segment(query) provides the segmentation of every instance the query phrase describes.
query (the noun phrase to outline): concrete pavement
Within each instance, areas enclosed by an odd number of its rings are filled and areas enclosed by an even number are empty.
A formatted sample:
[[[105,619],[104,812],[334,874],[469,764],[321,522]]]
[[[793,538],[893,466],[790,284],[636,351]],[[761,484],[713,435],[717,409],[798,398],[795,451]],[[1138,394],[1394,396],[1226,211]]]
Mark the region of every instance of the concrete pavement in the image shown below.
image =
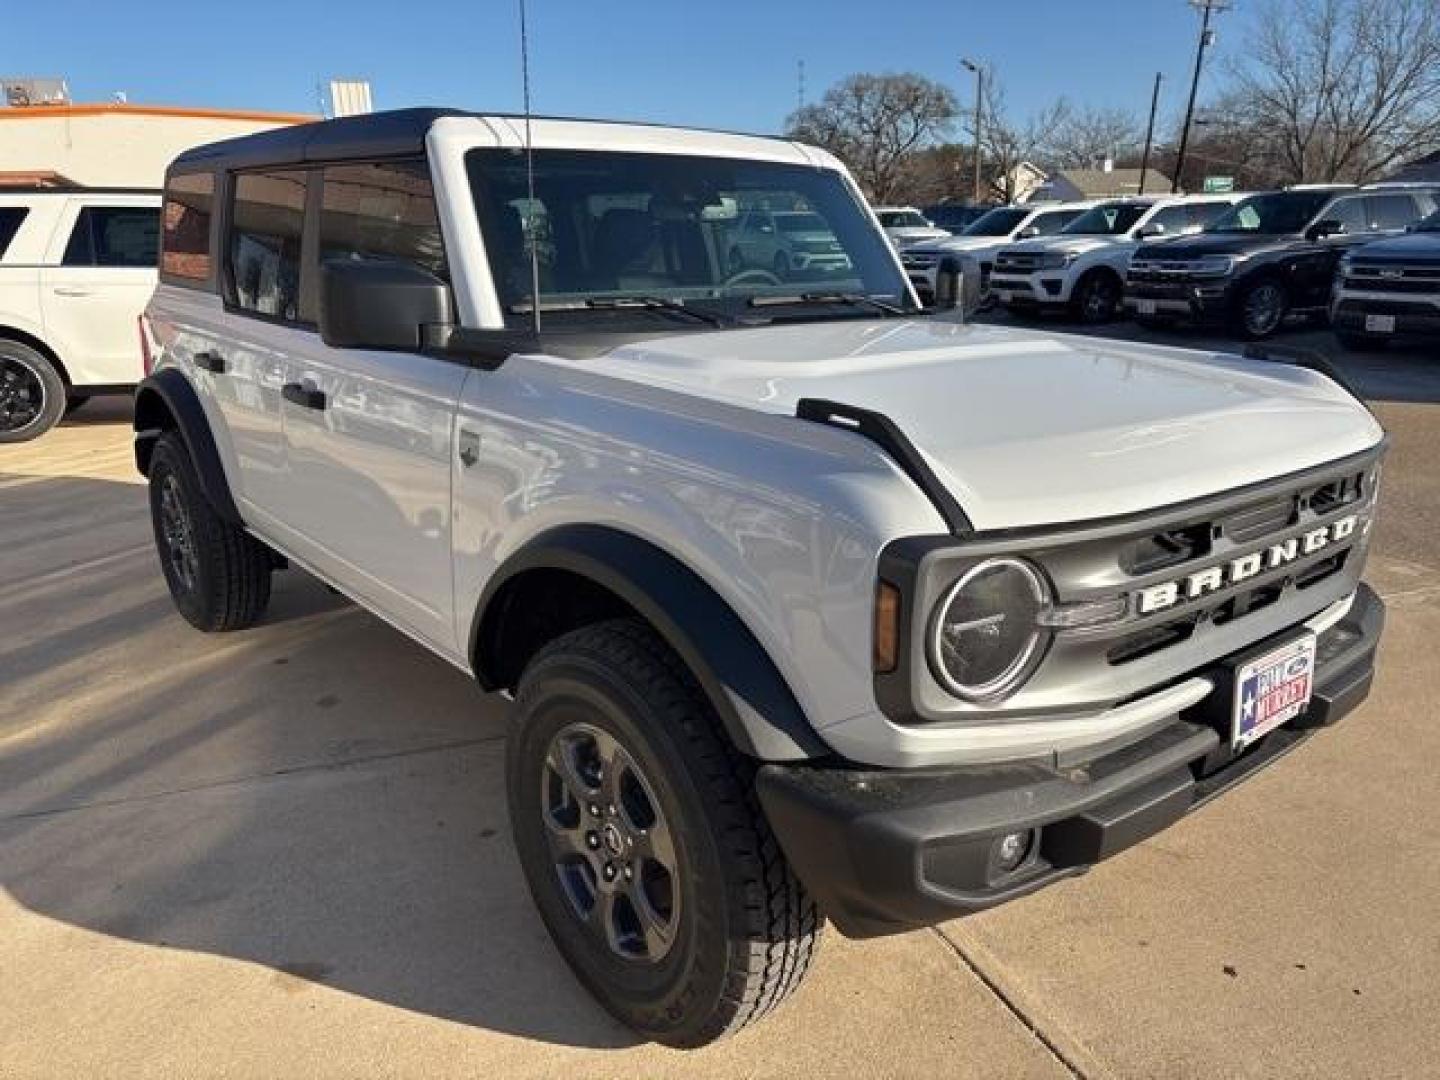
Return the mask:
[[[1418,357],[1378,358],[1377,408],[1395,439],[1372,578],[1391,604],[1377,693],[1362,711],[1166,834],[1075,880],[993,913],[878,942],[851,943],[831,933],[810,984],[770,1022],[716,1048],[684,1055],[637,1043],[576,986],[534,915],[509,843],[500,773],[505,702],[483,696],[458,672],[299,573],[282,574],[264,626],[224,638],[197,635],[172,612],[151,550],[144,490],[132,475],[123,409],[98,403],[38,443],[0,452],[0,1077],[104,1075],[292,1076],[894,1076],[1139,1077],[1440,1075],[1440,908],[1436,701],[1440,694],[1440,545],[1436,541],[1440,371]]]

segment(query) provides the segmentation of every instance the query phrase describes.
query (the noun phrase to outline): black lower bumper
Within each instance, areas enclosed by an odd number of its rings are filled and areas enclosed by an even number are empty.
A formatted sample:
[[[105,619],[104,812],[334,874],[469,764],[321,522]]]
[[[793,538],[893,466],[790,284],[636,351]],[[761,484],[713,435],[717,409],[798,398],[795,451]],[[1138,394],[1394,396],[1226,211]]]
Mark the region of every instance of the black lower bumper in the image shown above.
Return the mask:
[[[1384,615],[1383,603],[1363,584],[1348,614],[1318,638],[1314,694],[1306,712],[1237,755],[1228,750],[1229,701],[1197,706],[1148,738],[1078,767],[1062,769],[1039,763],[967,767],[942,771],[865,770],[834,766],[766,764],[757,777],[760,800],[792,867],[841,931],[857,938],[891,933],[991,907],[1078,873],[1173,824],[1190,811],[1269,764],[1319,729],[1340,719],[1368,696]],[[1008,834],[1024,834],[1025,856],[1012,870],[1001,866],[998,841]],[[1215,671],[1223,684],[1224,664]]]
[[[1331,325],[1338,332],[1382,340],[1398,338],[1435,340],[1440,338],[1440,314],[1434,307],[1392,302],[1342,300],[1331,311]],[[1367,315],[1392,315],[1395,327],[1391,332],[1379,333],[1368,331],[1366,325]]]
[[[1233,300],[1229,282],[1181,283],[1158,284],[1145,282],[1137,283],[1132,281],[1127,283],[1121,304],[1129,315],[1147,319],[1181,321],[1199,326],[1218,325],[1228,320],[1233,310]],[[1145,311],[1145,306],[1153,306],[1153,310]]]

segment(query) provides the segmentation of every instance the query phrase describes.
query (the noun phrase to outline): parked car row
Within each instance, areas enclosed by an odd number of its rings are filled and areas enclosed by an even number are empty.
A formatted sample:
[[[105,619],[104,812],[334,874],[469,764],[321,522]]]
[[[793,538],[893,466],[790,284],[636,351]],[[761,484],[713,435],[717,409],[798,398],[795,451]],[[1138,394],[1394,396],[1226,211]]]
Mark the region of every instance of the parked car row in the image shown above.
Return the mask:
[[[1180,323],[1224,327],[1243,339],[1264,339],[1290,323],[1328,315],[1345,345],[1369,348],[1398,336],[1440,336],[1440,190],[1421,185],[1376,184],[1361,188],[1340,185],[1308,186],[1255,194],[1137,197],[1078,203],[1007,206],[991,210],[954,237],[904,246],[900,258],[913,285],[927,303],[933,299],[938,268],[947,255],[965,256],[976,263],[986,297],[1022,318],[1055,311],[1083,323],[1103,323],[1123,314],[1160,329]]]

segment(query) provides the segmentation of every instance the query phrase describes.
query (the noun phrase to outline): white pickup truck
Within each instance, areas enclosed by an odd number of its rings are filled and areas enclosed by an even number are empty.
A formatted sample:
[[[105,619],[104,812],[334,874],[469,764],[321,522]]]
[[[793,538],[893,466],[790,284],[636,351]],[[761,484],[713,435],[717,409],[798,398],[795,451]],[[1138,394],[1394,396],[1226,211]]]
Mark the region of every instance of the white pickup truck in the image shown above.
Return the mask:
[[[1026,240],[997,251],[989,284],[993,295],[1007,310],[1022,315],[1048,311],[1066,311],[1083,323],[1102,323],[1114,318],[1122,303],[1126,268],[1131,256],[1146,241],[1196,233],[1240,199],[1240,195],[1118,199],[1093,206],[1053,236]]]
[[[155,286],[160,197],[158,193],[132,190],[48,189],[0,192],[0,444],[35,439],[55,425],[68,410],[99,394],[131,392],[144,375],[138,319]]]

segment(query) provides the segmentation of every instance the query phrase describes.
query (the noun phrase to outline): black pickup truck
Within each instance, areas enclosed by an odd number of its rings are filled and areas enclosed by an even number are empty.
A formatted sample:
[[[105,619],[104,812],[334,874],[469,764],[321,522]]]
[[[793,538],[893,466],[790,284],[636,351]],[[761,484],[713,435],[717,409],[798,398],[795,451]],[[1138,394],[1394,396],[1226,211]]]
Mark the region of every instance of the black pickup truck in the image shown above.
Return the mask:
[[[1337,265],[1346,250],[1400,231],[1438,208],[1434,193],[1427,189],[1375,188],[1301,188],[1258,194],[1242,200],[1198,235],[1152,242],[1134,256],[1128,268],[1124,301],[1126,310],[1143,324],[1183,322],[1226,325],[1237,335],[1251,340],[1268,337],[1288,321],[1326,312]]]

